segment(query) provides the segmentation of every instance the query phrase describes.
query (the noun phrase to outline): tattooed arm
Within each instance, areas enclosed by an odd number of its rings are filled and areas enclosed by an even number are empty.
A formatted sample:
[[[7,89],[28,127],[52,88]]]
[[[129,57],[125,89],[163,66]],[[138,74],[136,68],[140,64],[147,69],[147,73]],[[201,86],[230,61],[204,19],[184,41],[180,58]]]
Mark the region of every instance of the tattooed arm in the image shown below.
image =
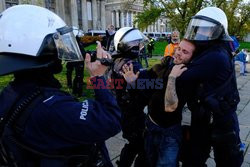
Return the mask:
[[[178,99],[176,91],[176,78],[180,76],[186,69],[188,68],[184,67],[184,64],[179,64],[181,65],[175,65],[172,70],[168,77],[168,81],[165,93],[165,112],[171,112],[175,111],[178,105]]]

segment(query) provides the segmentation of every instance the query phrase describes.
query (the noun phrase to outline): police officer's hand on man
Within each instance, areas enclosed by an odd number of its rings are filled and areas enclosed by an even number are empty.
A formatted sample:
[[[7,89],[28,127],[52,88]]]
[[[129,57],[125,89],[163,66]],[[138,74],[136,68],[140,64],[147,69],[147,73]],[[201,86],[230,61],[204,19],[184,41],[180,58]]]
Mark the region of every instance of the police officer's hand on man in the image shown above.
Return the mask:
[[[184,64],[178,64],[180,65],[175,65],[172,70],[169,76],[169,77],[173,77],[176,78],[180,76],[183,72],[187,70],[187,66],[186,68]]]

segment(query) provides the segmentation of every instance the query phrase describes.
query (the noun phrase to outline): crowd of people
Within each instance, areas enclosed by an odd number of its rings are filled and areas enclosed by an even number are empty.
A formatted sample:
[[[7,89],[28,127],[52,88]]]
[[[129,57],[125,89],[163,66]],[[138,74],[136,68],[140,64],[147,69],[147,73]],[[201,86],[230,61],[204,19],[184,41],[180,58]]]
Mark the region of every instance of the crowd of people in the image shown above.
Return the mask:
[[[96,57],[94,62],[90,55],[84,51],[72,29],[59,16],[44,8],[32,5],[18,5],[7,9],[0,14],[0,76],[9,74],[13,74],[14,78],[2,91],[0,95],[0,165],[23,167],[113,167],[108,151],[105,145],[106,140],[122,131],[123,136],[127,141],[121,152],[120,158],[117,162],[118,167],[131,167],[133,163],[135,167],[177,167],[181,161],[183,167],[204,167],[213,146],[215,163],[217,167],[240,167],[243,162],[243,156],[242,145],[239,134],[239,124],[236,112],[237,106],[240,100],[236,82],[233,53],[229,43],[233,41],[228,32],[228,24],[226,15],[222,10],[216,7],[206,7],[192,17],[182,40],[178,31],[173,31],[161,62],[148,69],[143,68],[138,58],[147,48],[151,57],[154,46],[154,42],[137,29],[132,27],[123,27],[116,31],[114,26],[110,25],[106,32],[106,46],[102,46],[100,42],[97,42]],[[78,96],[82,96],[83,69],[85,65],[90,75],[90,82],[95,89],[95,99],[87,99],[83,101],[79,101],[73,96],[61,90],[61,84],[54,76],[62,71],[62,61],[66,61],[68,69],[68,86],[72,87],[71,75],[73,67],[69,67],[71,62],[78,64],[81,70],[74,82],[81,83],[80,87],[76,86],[79,92],[75,92]],[[181,123],[182,119],[182,111],[186,104],[191,112],[191,124],[184,133]],[[240,53],[235,62],[240,61],[244,53]],[[245,74],[246,69],[242,68],[241,73]],[[146,105],[149,112],[143,112]]]

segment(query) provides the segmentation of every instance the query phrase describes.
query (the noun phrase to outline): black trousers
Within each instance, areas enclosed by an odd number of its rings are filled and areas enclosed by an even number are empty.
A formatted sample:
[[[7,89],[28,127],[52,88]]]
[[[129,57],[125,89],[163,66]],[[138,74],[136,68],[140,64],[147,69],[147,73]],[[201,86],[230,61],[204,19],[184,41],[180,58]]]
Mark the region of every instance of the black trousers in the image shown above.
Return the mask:
[[[67,83],[68,87],[72,88],[72,93],[75,95],[80,96],[78,97],[82,96],[83,90],[83,84],[84,68],[84,62],[68,62],[66,66],[67,70],[66,69]],[[75,76],[72,84],[72,74],[75,69]]]
[[[146,156],[144,146],[144,139],[145,119],[145,115],[142,110],[140,115],[129,115],[123,114],[122,117],[122,125],[123,137],[128,140],[128,142],[123,148],[120,155],[120,159],[118,163],[118,167],[131,167],[134,162],[134,167],[147,167],[148,165],[146,158]]]
[[[240,150],[240,144],[241,142],[239,136],[238,121],[236,113],[234,113],[228,117],[226,121],[220,120],[220,124],[212,125],[203,123],[207,121],[198,120],[200,121],[192,120],[190,132],[190,141],[189,150],[186,150],[186,158],[184,155],[183,162],[183,167],[206,167],[206,162],[209,157],[211,147],[213,147],[214,155],[214,159],[216,163],[216,167],[240,167],[243,162],[243,151]]]

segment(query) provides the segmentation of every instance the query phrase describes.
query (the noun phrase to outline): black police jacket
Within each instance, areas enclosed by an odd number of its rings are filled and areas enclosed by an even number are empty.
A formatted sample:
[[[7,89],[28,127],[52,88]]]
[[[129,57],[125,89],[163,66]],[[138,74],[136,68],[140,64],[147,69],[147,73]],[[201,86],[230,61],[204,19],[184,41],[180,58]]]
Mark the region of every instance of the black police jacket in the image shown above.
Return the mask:
[[[189,109],[193,112],[193,116],[197,116],[197,120],[204,120],[200,110],[200,106],[207,109],[207,104],[208,96],[213,96],[217,100],[213,101],[209,101],[213,104],[210,106],[215,106],[219,103],[220,110],[222,113],[217,113],[217,116],[214,115],[214,119],[223,120],[228,113],[232,113],[236,111],[237,105],[239,101],[239,93],[238,93],[236,81],[234,73],[235,73],[230,53],[225,47],[223,43],[218,43],[220,44],[213,45],[209,47],[200,54],[195,56],[192,60],[190,64],[187,64],[188,70],[183,73],[177,80],[176,84],[179,101],[178,107],[183,106],[187,101]],[[212,92],[215,90],[223,86],[226,81],[230,80],[226,87],[222,91]],[[207,118],[207,121],[210,121],[210,118]],[[224,104],[228,104],[227,108]]]
[[[8,131],[4,131],[4,137],[2,138],[11,152],[16,155],[17,162],[26,164],[33,161],[32,156],[24,157],[18,153],[17,147],[15,147],[9,138],[13,136],[24,145],[40,153],[43,153],[50,156],[57,155],[68,155],[70,156],[76,154],[82,155],[88,152],[87,155],[91,154],[93,147],[91,147],[97,143],[101,143],[120,132],[120,111],[115,99],[109,90],[103,89],[95,90],[96,100],[86,100],[82,102],[79,102],[68,94],[63,92],[58,89],[52,88],[39,87],[32,83],[23,81],[22,83],[12,83],[0,93],[0,114],[1,118],[5,118],[7,112],[18,106],[20,108],[22,102],[30,98],[29,96],[38,90],[40,90],[39,95],[34,98],[31,105],[24,109],[26,113],[24,120],[22,117],[18,118],[18,123],[14,122],[14,128],[11,126],[7,127]],[[96,78],[105,81],[103,77],[98,77]],[[87,151],[82,149],[88,147]],[[52,161],[45,161],[48,163],[52,163]],[[66,161],[60,161],[61,163]],[[108,157],[108,155],[103,156]]]

